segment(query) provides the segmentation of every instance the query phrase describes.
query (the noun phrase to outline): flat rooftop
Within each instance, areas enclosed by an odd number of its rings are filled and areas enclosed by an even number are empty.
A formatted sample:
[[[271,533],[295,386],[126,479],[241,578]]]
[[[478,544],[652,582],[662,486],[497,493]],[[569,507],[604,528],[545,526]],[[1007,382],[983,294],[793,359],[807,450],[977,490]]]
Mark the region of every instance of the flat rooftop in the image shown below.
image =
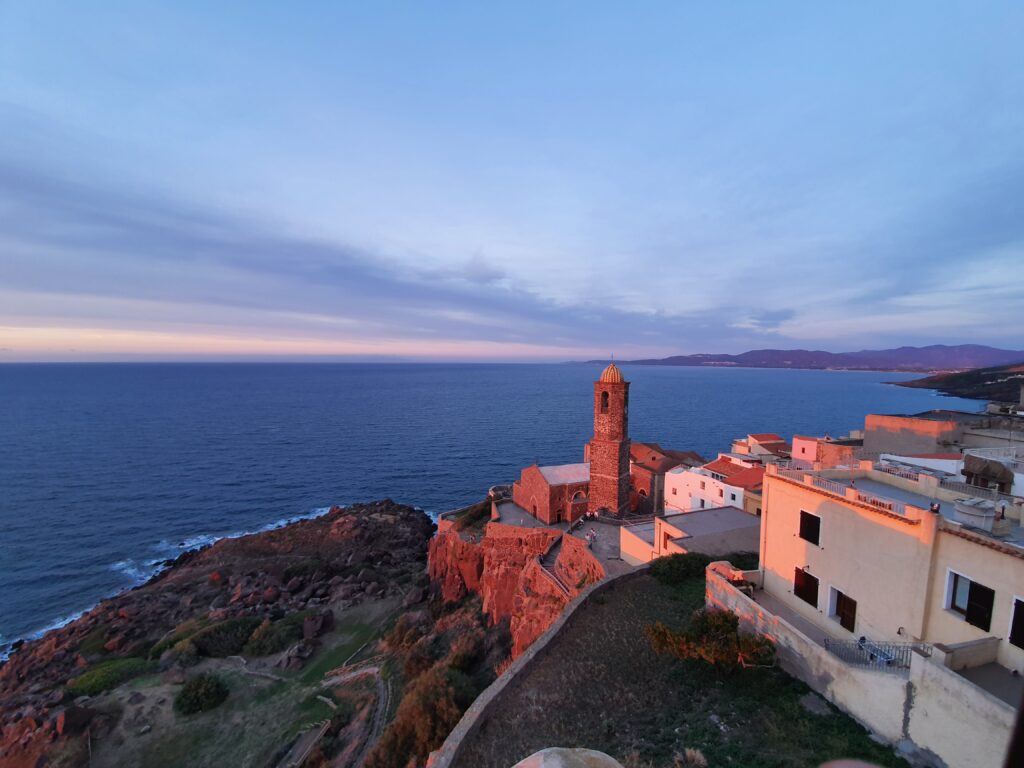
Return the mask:
[[[672,526],[683,531],[686,537],[694,537],[722,533],[744,528],[760,528],[760,519],[734,506],[726,506],[668,515],[664,519]]]
[[[539,467],[542,474],[550,485],[561,485],[584,482],[589,482],[590,476],[590,467],[589,463],[577,463],[573,464],[554,465]]]
[[[933,502],[940,504],[940,513],[946,518],[956,522],[954,502],[937,496],[912,492],[877,480],[862,477],[852,480],[848,478],[832,478],[833,481],[847,487],[854,487],[859,490],[882,498],[909,504],[922,509],[928,509]],[[1020,546],[1024,546],[1024,529],[1019,525],[1013,526],[1007,536],[994,536],[983,531],[987,535],[998,541],[1005,541]],[[964,498],[968,498],[968,494],[964,493]]]

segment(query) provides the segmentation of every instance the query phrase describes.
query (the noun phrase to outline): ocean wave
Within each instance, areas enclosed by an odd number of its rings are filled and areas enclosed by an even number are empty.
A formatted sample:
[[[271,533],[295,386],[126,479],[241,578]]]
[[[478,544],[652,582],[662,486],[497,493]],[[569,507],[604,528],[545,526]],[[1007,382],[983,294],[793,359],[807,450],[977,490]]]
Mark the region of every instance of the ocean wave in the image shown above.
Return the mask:
[[[101,599],[109,599],[124,591],[141,585],[166,568],[166,563],[184,553],[211,545],[222,539],[231,539],[278,529],[297,522],[314,519],[328,513],[332,507],[316,507],[308,512],[279,519],[253,530],[246,530],[220,534],[199,534],[187,537],[175,545],[164,540],[152,545],[151,550],[161,556],[143,561],[130,558],[110,564],[108,568],[126,576],[130,582],[128,586],[112,592]],[[43,627],[19,638],[8,640],[0,633],[0,663],[10,656],[11,645],[19,640],[29,641],[38,639],[50,631],[58,629],[76,620],[93,608],[94,604],[87,608],[57,619]]]

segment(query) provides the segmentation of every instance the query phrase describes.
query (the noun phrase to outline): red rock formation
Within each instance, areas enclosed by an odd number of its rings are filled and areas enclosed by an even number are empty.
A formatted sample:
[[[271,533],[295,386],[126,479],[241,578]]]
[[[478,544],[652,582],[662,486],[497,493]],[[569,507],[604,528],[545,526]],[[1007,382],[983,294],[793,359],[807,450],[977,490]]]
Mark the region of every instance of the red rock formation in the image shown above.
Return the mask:
[[[580,540],[551,528],[525,528],[490,522],[480,543],[464,540],[454,529],[441,532],[431,541],[429,555],[429,575],[447,601],[460,600],[473,591],[481,596],[484,610],[493,624],[508,617],[513,638],[513,658],[518,656],[560,616],[566,604],[587,585],[604,577],[606,571]],[[558,557],[547,569],[540,561],[559,543]]]

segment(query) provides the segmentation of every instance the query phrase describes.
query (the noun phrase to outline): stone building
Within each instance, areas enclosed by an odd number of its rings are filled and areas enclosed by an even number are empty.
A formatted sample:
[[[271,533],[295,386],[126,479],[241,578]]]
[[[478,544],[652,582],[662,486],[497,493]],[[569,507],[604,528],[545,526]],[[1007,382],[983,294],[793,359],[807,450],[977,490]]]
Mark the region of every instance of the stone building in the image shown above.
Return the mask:
[[[678,466],[695,466],[704,463],[703,458],[692,452],[666,450],[656,443],[632,443],[628,432],[629,384],[616,364],[609,364],[594,383],[593,408],[594,430],[592,439],[584,446],[584,463],[543,466],[533,465],[522,470],[520,479],[513,483],[513,502],[541,522],[548,525],[575,521],[588,512],[619,516],[630,513],[649,514],[662,512],[664,504],[664,480],[666,472]]]

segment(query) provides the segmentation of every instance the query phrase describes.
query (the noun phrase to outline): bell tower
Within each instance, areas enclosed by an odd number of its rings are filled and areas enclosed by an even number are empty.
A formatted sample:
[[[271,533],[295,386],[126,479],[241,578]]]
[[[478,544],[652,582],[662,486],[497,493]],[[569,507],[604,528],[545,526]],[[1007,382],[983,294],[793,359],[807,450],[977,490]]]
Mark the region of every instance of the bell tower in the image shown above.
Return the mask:
[[[626,512],[629,506],[630,443],[628,433],[629,382],[625,381],[621,370],[613,363],[606,367],[594,385],[594,435],[587,447],[587,456],[590,462],[589,511],[596,511],[603,508],[616,515]]]

